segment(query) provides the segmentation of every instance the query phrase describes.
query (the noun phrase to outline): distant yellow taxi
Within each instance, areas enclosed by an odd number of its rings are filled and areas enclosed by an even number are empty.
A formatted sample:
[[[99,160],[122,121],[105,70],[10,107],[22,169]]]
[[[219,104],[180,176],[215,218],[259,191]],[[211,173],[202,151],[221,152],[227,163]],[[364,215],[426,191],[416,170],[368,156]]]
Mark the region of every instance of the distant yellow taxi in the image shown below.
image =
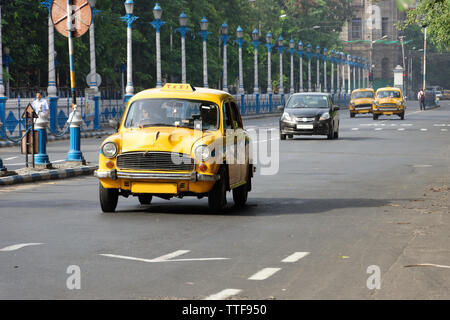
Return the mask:
[[[375,97],[375,93],[373,89],[367,88],[363,88],[361,89],[356,89],[352,91],[351,98],[349,106],[350,116],[352,119],[357,114],[365,114],[372,113],[373,103]]]
[[[404,120],[406,103],[403,97],[401,89],[393,87],[386,87],[380,88],[376,91],[376,96],[372,111],[374,120],[377,120],[380,115],[395,115],[399,116],[401,120]]]
[[[166,199],[185,196],[208,197],[209,207],[214,210],[222,210],[226,205],[226,192],[232,190],[235,205],[242,206],[246,203],[254,171],[249,148],[251,142],[248,134],[244,129],[240,113],[235,99],[226,92],[212,89],[196,88],[188,84],[166,84],[163,88],[146,90],[137,94],[130,99],[121,122],[114,124],[118,132],[105,139],[100,148],[99,168],[94,175],[100,179],[99,189],[100,203],[103,212],[113,212],[116,208],[119,195],[126,197],[137,196],[141,204],[149,205],[154,196]]]

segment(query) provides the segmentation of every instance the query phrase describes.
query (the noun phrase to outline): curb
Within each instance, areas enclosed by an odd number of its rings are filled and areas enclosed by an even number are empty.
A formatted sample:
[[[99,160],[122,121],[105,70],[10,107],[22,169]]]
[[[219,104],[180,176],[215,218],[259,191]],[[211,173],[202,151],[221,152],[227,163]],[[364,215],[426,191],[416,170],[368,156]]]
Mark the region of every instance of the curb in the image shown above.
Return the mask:
[[[81,138],[89,138],[94,137],[100,135],[107,135],[111,134],[111,132],[105,131],[92,131],[94,132],[89,132],[81,133]],[[0,148],[5,147],[21,146],[21,142],[13,143],[15,142],[7,141],[0,141]],[[57,137],[49,135],[48,138],[48,142],[53,141],[62,140],[66,140],[70,138],[70,134],[66,134],[66,135],[59,137]]]
[[[283,113],[269,113],[269,114],[251,115],[246,115],[242,116],[242,119],[250,120],[251,119],[257,119],[273,117],[278,117]]]
[[[61,179],[73,177],[83,175],[90,175],[94,170],[98,169],[98,166],[83,166],[79,167],[64,169],[58,169],[45,171],[41,173],[34,173],[23,175],[7,176],[9,177],[0,178],[0,186],[12,185],[15,184],[40,181]]]

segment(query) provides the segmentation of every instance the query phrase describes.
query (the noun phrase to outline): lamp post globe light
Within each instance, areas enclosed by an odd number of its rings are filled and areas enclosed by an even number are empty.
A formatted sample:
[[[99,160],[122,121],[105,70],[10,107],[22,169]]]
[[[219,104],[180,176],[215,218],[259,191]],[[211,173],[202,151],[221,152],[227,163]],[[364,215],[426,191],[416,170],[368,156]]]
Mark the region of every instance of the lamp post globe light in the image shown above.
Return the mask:
[[[149,23],[155,28],[156,32],[156,64],[157,62],[156,87],[158,88],[162,87],[161,66],[161,60],[160,39],[160,29],[165,23],[165,22],[161,20],[162,14],[162,9],[158,3],[156,3],[153,9],[153,15],[155,20]]]
[[[282,36],[280,35],[277,41],[278,44],[277,49],[279,51],[280,57],[279,84],[279,94],[284,94],[283,79],[283,56],[282,54],[284,50],[283,40],[284,40]]]
[[[321,91],[320,82],[320,60],[321,56],[320,51],[320,47],[318,44],[316,47],[316,90],[315,90],[316,92]]]
[[[324,48],[322,57],[324,65],[324,77],[323,75],[324,80],[324,84],[323,89],[324,92],[328,92],[327,85],[327,57],[328,49],[326,48]]]
[[[200,24],[201,30],[199,33],[200,34],[202,38],[203,50],[203,79],[204,85],[203,83],[204,88],[208,88],[208,84],[207,63],[207,47],[206,42],[207,38],[210,33],[207,31],[208,27],[208,21],[205,16],[200,20]]]
[[[181,36],[181,62],[182,68],[181,73],[182,83],[186,83],[186,64],[185,43],[185,36],[188,31],[190,31],[190,28],[186,27],[188,18],[186,14],[183,12],[179,15],[179,19],[180,27],[176,29],[175,28],[175,32],[179,32]]]
[[[134,4],[133,0],[126,0],[124,4],[126,12],[125,16],[121,17],[122,20],[127,23],[127,82],[125,92],[124,103],[126,104],[131,97],[134,93],[134,90],[132,76],[132,26],[133,22],[139,18],[139,17],[133,15]]]
[[[289,42],[290,61],[290,94],[292,94],[295,92],[294,85],[294,61],[293,56],[294,58],[294,53],[296,52],[295,47],[295,43],[294,39],[291,38]]]
[[[303,88],[303,42],[301,41],[299,41],[298,45],[299,63],[299,85],[299,92],[303,92],[304,91]]]
[[[310,92],[312,91],[311,76],[311,62],[312,50],[312,46],[309,42],[307,45],[307,49],[308,65],[308,92]]]
[[[239,94],[244,94],[243,74],[242,52],[242,46],[245,41],[243,38],[243,30],[239,25],[236,31],[236,32],[237,39],[236,42],[238,43],[239,51]]]
[[[254,47],[254,89],[253,93],[256,94],[260,93],[259,92],[258,77],[258,46],[260,43],[260,41],[258,41],[259,37],[259,33],[257,29],[255,28],[252,33],[252,43]]]
[[[228,92],[227,79],[227,43],[229,39],[228,30],[228,25],[224,22],[221,26],[221,36],[223,43],[223,91]]]
[[[265,44],[268,51],[268,73],[267,93],[270,94],[272,93],[271,78],[271,50],[273,46],[272,41],[272,35],[269,31],[266,36],[266,44]]]

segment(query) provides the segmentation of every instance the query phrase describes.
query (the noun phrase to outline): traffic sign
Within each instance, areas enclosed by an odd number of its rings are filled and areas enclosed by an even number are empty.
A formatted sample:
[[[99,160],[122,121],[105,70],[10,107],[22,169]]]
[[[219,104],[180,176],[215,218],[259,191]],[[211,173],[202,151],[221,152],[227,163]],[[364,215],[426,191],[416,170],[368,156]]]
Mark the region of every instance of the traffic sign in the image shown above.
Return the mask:
[[[95,79],[92,75],[92,73],[89,73],[86,77],[86,82],[89,87],[91,83],[92,82],[96,81],[96,85],[98,88],[101,84],[102,80],[101,76],[97,73],[95,75]]]
[[[89,30],[91,24],[92,18],[92,11],[90,6],[88,0],[72,0],[71,18],[72,20],[72,37],[76,38],[81,36]],[[53,0],[51,11],[51,16],[54,26],[59,33],[66,37],[70,36],[68,32],[67,15],[67,0]]]

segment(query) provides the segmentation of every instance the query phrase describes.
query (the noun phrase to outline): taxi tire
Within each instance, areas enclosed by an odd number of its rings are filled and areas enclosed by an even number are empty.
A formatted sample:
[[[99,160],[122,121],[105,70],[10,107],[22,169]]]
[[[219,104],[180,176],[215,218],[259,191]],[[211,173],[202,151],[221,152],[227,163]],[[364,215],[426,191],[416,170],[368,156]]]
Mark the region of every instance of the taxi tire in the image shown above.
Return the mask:
[[[140,195],[139,194],[138,199],[141,205],[150,205],[152,201],[152,195]]]
[[[355,114],[354,113],[350,113],[350,117],[353,118],[355,117]]]
[[[327,138],[328,140],[332,140],[334,137],[334,128],[332,128],[334,127],[330,128],[330,132],[327,134]]]
[[[286,140],[286,136],[288,135],[284,134],[283,135],[280,131],[280,140]]]
[[[227,203],[226,197],[227,187],[227,177],[226,170],[223,165],[219,170],[220,179],[215,182],[213,189],[209,192],[208,197],[208,205],[211,210],[221,210],[225,208]]]
[[[404,114],[405,116],[404,111],[401,115],[400,113],[400,119],[403,120],[404,120]]]
[[[99,184],[99,195],[101,208],[103,212],[115,212],[116,207],[118,202],[119,190],[117,189],[104,188],[102,184],[100,182]]]
[[[233,190],[233,200],[235,204],[236,207],[242,207],[246,204],[248,197],[249,187],[251,184],[251,178],[249,178],[246,184],[245,184],[234,189]]]
[[[373,114],[373,120],[378,120],[379,115],[375,114]]]

